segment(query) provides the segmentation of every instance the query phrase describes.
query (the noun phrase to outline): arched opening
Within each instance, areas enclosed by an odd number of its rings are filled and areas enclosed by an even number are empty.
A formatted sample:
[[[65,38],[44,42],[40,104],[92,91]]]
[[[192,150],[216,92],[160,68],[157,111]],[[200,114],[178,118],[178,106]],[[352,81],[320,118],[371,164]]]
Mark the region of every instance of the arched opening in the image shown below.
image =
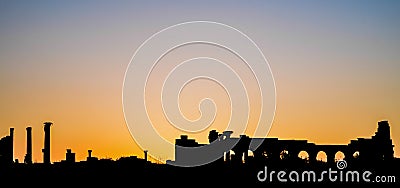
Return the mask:
[[[344,160],[345,156],[345,154],[341,151],[339,151],[335,153],[335,159],[334,157],[335,162],[342,160]]]
[[[357,151],[353,153],[353,158],[357,159],[358,158],[359,158],[360,153],[361,152]]]
[[[327,154],[323,151],[319,151],[317,154],[316,159],[317,161],[326,162],[327,162]]]
[[[302,150],[304,151],[300,151],[298,155],[299,158],[303,160],[307,160],[308,162],[309,158],[309,155],[306,151]]]
[[[280,152],[280,158],[281,160],[285,160],[289,158],[289,152],[286,150],[284,150]]]
[[[225,152],[224,155],[224,161],[230,161],[234,158],[235,152],[232,150],[228,151],[230,152]]]
[[[254,159],[254,155],[253,151],[249,150],[247,152],[247,157],[244,156],[243,158],[243,162],[246,163],[247,163]]]
[[[230,160],[232,161],[234,158],[236,154],[235,153],[233,150],[230,150],[229,155]]]
[[[253,151],[249,150],[248,151],[248,157],[252,157],[253,159],[254,155]]]

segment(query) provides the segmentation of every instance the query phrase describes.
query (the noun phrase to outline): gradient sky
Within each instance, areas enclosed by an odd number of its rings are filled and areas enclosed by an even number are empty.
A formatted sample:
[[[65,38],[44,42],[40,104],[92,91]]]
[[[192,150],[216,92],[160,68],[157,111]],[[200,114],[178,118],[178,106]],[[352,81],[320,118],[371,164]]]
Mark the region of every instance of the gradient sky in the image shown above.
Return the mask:
[[[166,27],[186,21],[205,20],[219,22],[235,27],[250,37],[260,48],[268,60],[276,85],[276,114],[269,136],[284,139],[305,139],[318,144],[345,144],[358,137],[370,138],[376,131],[378,121],[388,120],[391,127],[391,134],[395,147],[395,156],[400,157],[400,10],[400,1],[339,1],[201,1],[197,2],[175,1],[39,1],[0,1],[0,137],[7,135],[10,127],[15,127],[15,157],[22,162],[25,154],[25,128],[31,125],[33,129],[33,162],[42,162],[43,132],[43,122],[50,121],[54,123],[52,130],[52,161],[64,160],[66,149],[72,149],[78,160],[86,160],[88,148],[93,150],[93,155],[102,158],[116,158],[133,155],[143,158],[143,152],[132,138],[125,123],[122,105],[122,88],[125,72],[135,50],[150,36]],[[207,138],[197,138],[199,142],[206,142]],[[166,160],[163,156],[155,156],[159,159]]]

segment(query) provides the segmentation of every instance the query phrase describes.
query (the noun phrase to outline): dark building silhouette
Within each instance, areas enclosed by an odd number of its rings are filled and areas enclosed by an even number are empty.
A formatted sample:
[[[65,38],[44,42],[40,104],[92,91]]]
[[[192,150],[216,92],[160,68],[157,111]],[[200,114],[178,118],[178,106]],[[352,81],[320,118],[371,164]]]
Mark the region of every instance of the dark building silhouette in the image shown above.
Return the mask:
[[[224,150],[231,147],[235,145],[238,140],[231,138],[232,131],[224,131],[221,135],[215,130],[211,130],[209,136],[209,144],[200,144],[193,139],[188,139],[188,135],[181,135],[180,138],[175,140],[175,161],[168,160],[167,163],[170,164],[175,164],[181,166],[192,166],[193,162],[197,164],[206,164],[212,160],[215,161],[223,162],[223,158],[220,151],[227,151],[228,156],[230,151]],[[191,149],[196,148],[197,149]]]
[[[220,156],[225,156],[225,163],[235,164],[246,163],[252,161],[258,163],[269,161],[271,162],[284,160],[293,161],[299,160],[299,153],[303,151],[308,154],[307,162],[312,164],[318,162],[317,155],[320,151],[325,152],[327,156],[327,163],[335,163],[335,154],[338,152],[343,152],[345,161],[381,161],[394,159],[394,153],[392,141],[390,137],[390,127],[388,121],[380,121],[378,124],[378,130],[372,138],[357,138],[357,140],[352,140],[348,145],[319,145],[310,143],[306,140],[280,140],[277,138],[251,138],[245,135],[241,135],[237,138],[230,137],[232,131],[226,131],[221,134],[214,130],[210,131],[209,138],[210,143],[215,142],[222,145],[233,145],[230,150],[220,150]],[[200,153],[209,151],[205,150],[188,150],[182,147],[195,147],[204,146],[204,144],[199,144],[193,139],[188,139],[187,135],[182,135],[180,139],[176,139],[175,146],[175,161],[168,161],[171,163],[183,164],[187,161],[193,160],[193,158],[200,156],[207,156],[207,153]],[[260,144],[258,148],[252,150],[252,142]],[[253,153],[250,159],[248,153]],[[232,150],[234,154],[230,154]]]
[[[175,161],[179,162],[188,161],[192,160],[194,158],[190,157],[194,154],[193,153],[182,151],[181,150],[185,148],[192,147],[197,147],[205,145],[197,143],[194,139],[188,139],[188,136],[186,135],[181,135],[180,138],[175,140]]]
[[[44,148],[42,149],[43,155],[43,163],[48,164],[52,163],[51,162],[50,157],[50,141],[51,143],[50,136],[50,128],[53,123],[49,122],[45,122],[44,125]]]
[[[13,163],[13,148],[14,132],[14,128],[10,128],[10,134],[0,139],[0,166],[3,165],[8,165]]]
[[[24,163],[28,164],[32,164],[32,127],[27,127],[26,129],[27,137],[26,154],[24,159]]]
[[[360,160],[390,160],[394,158],[394,152],[392,143],[392,139],[390,137],[390,127],[388,121],[379,121],[378,124],[378,129],[374,136],[373,135],[371,139],[359,138],[356,140],[352,140],[348,147],[349,151],[357,151],[357,158]]]
[[[75,163],[75,154],[74,152],[73,154],[71,149],[67,149],[66,156],[66,162],[69,163]]]

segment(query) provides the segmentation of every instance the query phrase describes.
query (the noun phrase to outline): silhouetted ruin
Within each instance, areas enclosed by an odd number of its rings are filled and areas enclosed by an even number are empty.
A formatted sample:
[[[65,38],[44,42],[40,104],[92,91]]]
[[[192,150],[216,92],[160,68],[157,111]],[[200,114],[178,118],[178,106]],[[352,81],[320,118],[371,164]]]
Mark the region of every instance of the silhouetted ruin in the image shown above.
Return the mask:
[[[368,162],[375,161],[392,160],[394,157],[394,153],[392,141],[390,137],[390,127],[388,121],[380,121],[378,124],[378,130],[372,138],[357,138],[357,140],[352,140],[348,145],[319,145],[310,143],[306,140],[281,140],[277,138],[250,138],[246,135],[242,135],[238,138],[231,137],[232,131],[224,131],[221,135],[215,130],[210,131],[209,136],[209,142],[215,144],[233,146],[232,150],[221,150],[219,156],[223,156],[225,162],[233,164],[245,163],[252,162],[261,163],[269,161],[272,162],[284,160],[289,161],[298,161],[300,152],[308,154],[307,163],[317,163],[317,153],[324,152],[327,156],[327,163],[335,163],[335,154],[341,151],[344,155],[344,160],[349,162],[358,161],[363,161]],[[176,139],[175,156],[175,161],[170,161],[170,163],[185,164],[185,162],[193,160],[197,156],[209,155],[209,150],[199,150],[197,151],[185,149],[188,147],[200,147],[206,145],[197,143],[194,139],[188,139],[187,135],[181,135],[181,139]],[[254,150],[252,150],[251,141],[260,145]],[[247,156],[252,152],[252,157]],[[218,146],[220,149],[224,147]],[[225,147],[227,149],[232,147]]]
[[[45,122],[44,125],[44,131],[45,135],[44,142],[44,148],[42,149],[43,155],[43,163],[48,164],[52,163],[51,162],[50,157],[50,128],[52,124],[51,122]]]
[[[28,127],[26,128],[27,134],[27,144],[26,149],[27,147],[26,154],[24,160],[25,163],[28,164],[32,164],[32,127]]]
[[[13,143],[14,137],[13,139],[14,132],[14,128],[10,128],[10,134],[0,139],[0,165],[9,165],[13,163]]]
[[[66,161],[68,163],[75,163],[75,154],[74,152],[73,154],[71,149],[67,149],[66,158],[65,162]]]
[[[274,173],[280,170],[285,170],[285,174],[291,170],[297,171],[302,170],[308,173],[319,173],[333,169],[335,173],[346,172],[338,168],[334,160],[336,152],[342,152],[348,165],[345,170],[354,175],[355,171],[369,170],[376,175],[390,175],[397,185],[400,181],[394,179],[399,177],[400,159],[394,157],[393,145],[390,136],[390,127],[388,121],[379,121],[376,133],[370,138],[358,138],[345,145],[320,145],[303,140],[281,140],[277,138],[251,138],[242,134],[238,138],[232,137],[233,131],[226,131],[219,133],[215,130],[209,131],[208,144],[201,144],[185,135],[175,140],[175,161],[169,161],[165,164],[154,163],[148,160],[148,150],[144,150],[144,155],[143,159],[136,156],[121,157],[115,160],[94,157],[90,148],[88,151],[88,155],[85,161],[76,161],[76,156],[72,149],[66,149],[65,160],[51,163],[50,158],[50,130],[51,122],[44,122],[44,134],[43,163],[32,163],[32,144],[31,127],[27,127],[27,147],[24,163],[19,163],[14,159],[13,144],[14,129],[10,127],[10,134],[0,139],[0,181],[4,182],[12,180],[14,184],[27,182],[41,186],[48,185],[53,186],[50,180],[60,182],[69,186],[86,183],[91,186],[104,186],[104,183],[110,183],[114,186],[132,183],[137,184],[153,184],[175,185],[200,184],[204,183],[208,186],[211,181],[214,186],[222,186],[244,184],[266,186],[258,180],[260,173],[267,173],[267,169]],[[183,164],[197,157],[202,156],[200,152],[207,152],[207,150],[185,150],[189,148],[200,148],[205,147],[224,149],[222,153],[217,153],[219,158],[203,165],[191,167],[181,167],[170,164]],[[327,162],[317,160],[317,153],[324,151],[327,156]],[[284,184],[269,174],[269,180],[276,180],[268,184]],[[322,182],[301,182],[304,183],[327,183],[342,184],[342,182],[330,182],[325,178]],[[306,158],[301,158],[299,152],[308,154]],[[219,150],[214,150],[206,154],[210,156],[214,152]],[[361,184],[367,182],[357,182]]]

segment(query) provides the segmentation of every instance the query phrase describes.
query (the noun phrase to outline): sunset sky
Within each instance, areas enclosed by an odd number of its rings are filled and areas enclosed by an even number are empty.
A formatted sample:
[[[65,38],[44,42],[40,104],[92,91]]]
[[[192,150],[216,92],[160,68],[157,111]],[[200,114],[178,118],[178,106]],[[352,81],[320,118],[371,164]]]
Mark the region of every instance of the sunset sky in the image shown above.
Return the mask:
[[[268,61],[276,85],[276,111],[268,137],[278,137],[282,139],[305,139],[317,144],[347,144],[358,137],[369,138],[376,132],[378,121],[389,120],[396,158],[400,155],[400,1],[347,1],[343,0],[327,1],[200,1],[196,2],[178,1],[39,1],[0,1],[0,137],[8,135],[10,126],[15,128],[14,157],[22,162],[26,151],[26,127],[31,125],[33,134],[33,162],[42,162],[43,134],[43,123],[47,121],[54,122],[51,131],[51,158],[52,162],[64,160],[66,149],[72,149],[78,161],[86,159],[88,149],[93,150],[92,156],[116,159],[120,157],[135,155],[143,159],[143,151],[132,137],[125,121],[122,100],[124,76],[134,53],[144,41],[157,32],[167,27],[184,22],[202,20],[218,22],[234,27],[249,36],[258,46]],[[199,115],[197,108],[198,102],[205,97],[216,97],[215,102],[222,106],[228,104],[222,88],[206,80],[202,80],[188,87],[181,99],[189,102],[181,108],[189,119],[196,119]],[[229,113],[222,107],[215,114],[221,113],[217,123],[226,124]],[[207,143],[207,131],[195,140],[201,143]],[[157,91],[156,84],[149,83],[150,90]],[[207,84],[208,93],[198,88]],[[166,160],[165,156],[151,156],[157,159]],[[192,46],[191,52],[201,49]],[[160,121],[164,117],[152,116]],[[251,113],[260,113],[256,110]]]

